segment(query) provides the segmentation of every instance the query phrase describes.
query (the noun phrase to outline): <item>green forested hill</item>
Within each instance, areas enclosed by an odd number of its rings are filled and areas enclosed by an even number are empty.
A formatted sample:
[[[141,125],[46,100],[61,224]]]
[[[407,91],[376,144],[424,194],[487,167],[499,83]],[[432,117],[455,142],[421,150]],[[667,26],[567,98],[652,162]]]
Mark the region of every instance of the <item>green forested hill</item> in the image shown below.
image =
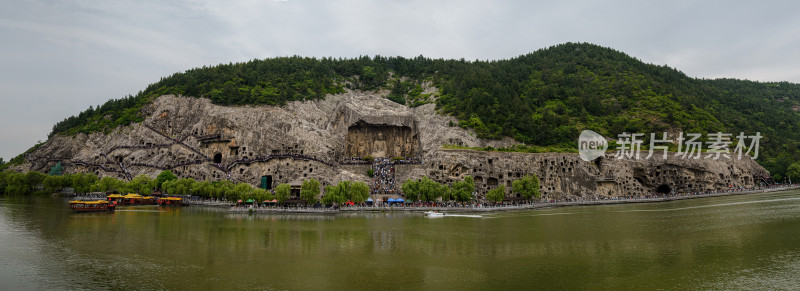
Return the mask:
[[[458,117],[461,126],[473,128],[481,137],[494,138],[508,136],[532,145],[574,147],[580,130],[590,129],[612,138],[624,131],[646,133],[677,129],[687,132],[705,133],[718,131],[731,133],[760,131],[764,137],[758,161],[774,174],[783,175],[788,165],[800,158],[800,115],[792,109],[800,107],[800,85],[785,82],[765,83],[728,79],[708,80],[692,78],[672,68],[644,63],[615,50],[590,44],[566,43],[507,60],[475,61],[375,56],[345,59],[286,57],[199,68],[175,74],[149,86],[137,95],[110,101],[96,108],[92,108],[56,124],[50,135],[102,131],[141,120],[139,110],[158,95],[169,94],[210,98],[213,103],[223,105],[257,104],[280,105],[288,101],[324,98],[325,94],[343,92],[345,87],[364,90],[390,89],[387,99],[413,106],[435,101],[440,112]],[[441,90],[438,97],[421,94],[420,83],[430,81]]]

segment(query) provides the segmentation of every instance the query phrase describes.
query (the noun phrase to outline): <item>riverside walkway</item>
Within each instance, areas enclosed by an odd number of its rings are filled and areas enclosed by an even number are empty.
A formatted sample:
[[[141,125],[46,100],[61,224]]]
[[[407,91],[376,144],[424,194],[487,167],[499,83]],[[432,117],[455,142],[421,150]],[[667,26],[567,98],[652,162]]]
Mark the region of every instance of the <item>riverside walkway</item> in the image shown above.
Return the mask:
[[[773,192],[800,189],[800,185],[794,185],[715,192],[671,195],[659,197],[645,197],[590,199],[570,201],[553,201],[518,204],[504,204],[498,205],[476,204],[430,206],[420,205],[387,205],[341,206],[337,209],[331,208],[320,208],[297,206],[284,207],[280,206],[255,207],[243,206],[231,206],[232,212],[277,213],[317,213],[321,214],[367,212],[417,212],[434,211],[454,213],[475,213],[509,211],[553,208],[558,207],[604,205],[632,203],[652,203],[703,198]]]

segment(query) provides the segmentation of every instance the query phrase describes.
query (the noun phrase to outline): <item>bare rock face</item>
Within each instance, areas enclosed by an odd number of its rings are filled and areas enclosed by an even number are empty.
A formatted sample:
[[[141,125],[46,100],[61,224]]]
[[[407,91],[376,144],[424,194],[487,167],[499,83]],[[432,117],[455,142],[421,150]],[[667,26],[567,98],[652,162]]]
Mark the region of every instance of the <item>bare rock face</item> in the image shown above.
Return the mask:
[[[400,157],[417,163],[395,165],[393,175],[397,190],[403,181],[424,176],[448,184],[470,175],[474,177],[479,196],[500,185],[507,186],[507,194],[511,195],[511,182],[529,174],[536,174],[541,179],[541,190],[545,197],[554,199],[640,195],[650,192],[688,192],[725,189],[732,186],[751,187],[757,185],[759,177],[769,176],[765,169],[750,159],[690,160],[676,158],[643,160],[625,160],[605,157],[592,162],[582,161],[577,154],[550,153],[536,154],[488,152],[465,150],[443,150],[442,145],[457,145],[471,147],[503,147],[517,144],[513,139],[487,140],[476,138],[473,132],[452,125],[458,122],[454,118],[437,114],[433,103],[411,108],[387,100],[376,94],[350,91],[343,94],[329,95],[323,100],[292,102],[280,107],[264,106],[225,107],[212,104],[207,99],[171,96],[161,96],[142,110],[146,117],[144,122],[118,128],[108,134],[98,133],[53,137],[27,157],[28,162],[16,169],[46,171],[59,160],[65,165],[67,172],[93,172],[99,175],[126,179],[142,173],[154,177],[163,170],[170,169],[180,177],[208,180],[228,179],[257,186],[268,180],[269,187],[282,183],[298,185],[305,179],[316,178],[325,186],[342,180],[363,181],[375,185],[375,181],[366,174],[372,165],[354,164],[350,161],[368,156],[389,158]],[[386,195],[397,196],[397,191],[389,191]]]

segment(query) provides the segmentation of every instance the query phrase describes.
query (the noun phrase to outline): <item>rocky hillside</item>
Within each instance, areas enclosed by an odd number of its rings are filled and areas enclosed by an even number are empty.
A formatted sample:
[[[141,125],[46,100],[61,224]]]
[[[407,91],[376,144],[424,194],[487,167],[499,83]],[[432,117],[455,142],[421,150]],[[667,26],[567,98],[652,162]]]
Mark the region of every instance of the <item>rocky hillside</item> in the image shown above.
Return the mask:
[[[691,78],[673,68],[644,63],[621,52],[590,44],[566,43],[507,60],[475,61],[374,56],[351,59],[277,58],[193,69],[164,78],[136,95],[111,101],[68,118],[54,126],[51,136],[113,131],[119,126],[144,121],[143,108],[162,95],[188,96],[208,99],[214,104],[227,106],[262,105],[280,106],[290,102],[318,100],[350,90],[381,93],[386,99],[412,107],[433,103],[441,113],[455,117],[454,125],[474,130],[478,137],[496,139],[510,137],[519,142],[549,148],[576,148],[575,138],[583,129],[590,129],[612,139],[622,132],[681,132],[706,134],[716,132],[753,134],[758,131],[764,135],[758,161],[779,178],[784,175],[790,163],[800,159],[800,85],[788,83],[765,83],[726,79],[710,80]],[[431,86],[439,88],[436,92],[426,91]],[[11,162],[17,165],[21,157]]]
[[[475,178],[479,194],[534,172],[542,179],[542,189],[547,197],[635,195],[655,191],[691,192],[755,186],[771,175],[779,179],[793,161],[800,160],[800,85],[788,83],[763,83],[728,79],[710,80],[691,78],[672,68],[647,64],[615,50],[594,45],[566,43],[507,60],[475,61],[375,56],[345,59],[286,57],[199,68],[169,76],[133,96],[112,100],[96,108],[92,107],[55,125],[48,141],[34,147],[0,167],[43,171],[60,160],[70,172],[89,172],[126,178],[140,174],[154,175],[167,168],[184,177],[207,180],[229,179],[254,185],[285,183],[295,184],[312,176],[329,185],[343,179],[368,181],[386,195],[397,195],[396,186],[404,180],[426,176],[446,184],[470,175]],[[673,157],[663,160],[602,159],[586,163],[575,154],[555,152],[536,154],[455,150],[444,150],[443,146],[510,148],[519,151],[577,149],[576,137],[584,129],[596,131],[610,141],[622,133],[680,132],[701,134],[705,146],[710,132],[762,134],[758,163],[751,160],[690,160]],[[373,164],[357,162],[371,156],[392,159],[397,163]],[[380,175],[371,178],[366,174],[370,169]]]
[[[282,182],[298,186],[304,179],[316,178],[325,186],[342,180],[365,181],[374,187],[378,198],[400,197],[396,186],[406,180],[427,176],[441,183],[449,184],[468,175],[474,176],[479,197],[483,197],[488,190],[504,185],[511,196],[510,182],[528,174],[536,174],[541,178],[544,197],[552,199],[636,195],[657,191],[690,192],[727,189],[731,186],[753,187],[767,171],[752,160],[688,160],[676,158],[635,161],[607,158],[590,162],[582,161],[576,153],[510,153],[442,149],[443,145],[454,144],[470,147],[508,147],[518,142],[508,138],[500,140],[478,138],[474,131],[451,125],[455,118],[436,113],[434,104],[409,107],[387,100],[379,93],[348,90],[313,101],[292,101],[283,106],[219,106],[206,99],[164,95],[142,108],[143,121],[119,127],[107,133],[97,132],[54,136],[26,156],[26,162],[14,168],[21,171],[44,171],[60,161],[68,172],[92,172],[102,176],[114,176],[122,179],[142,174],[154,177],[163,170],[170,169],[179,176],[201,180],[227,179],[259,186],[267,179],[269,188]],[[352,153],[364,153],[378,157],[382,153],[400,154],[394,164],[377,168]],[[386,171],[390,175],[369,177],[369,169]],[[434,93],[436,88],[425,88]]]

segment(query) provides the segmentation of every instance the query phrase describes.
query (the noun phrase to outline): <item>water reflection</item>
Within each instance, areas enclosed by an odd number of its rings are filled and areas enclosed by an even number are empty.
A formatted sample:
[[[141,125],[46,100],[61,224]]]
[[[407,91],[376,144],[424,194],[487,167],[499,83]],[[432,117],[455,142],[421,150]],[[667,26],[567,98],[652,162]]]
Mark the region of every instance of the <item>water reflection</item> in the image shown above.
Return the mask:
[[[480,217],[447,217],[431,220],[418,213],[396,212],[377,213],[307,214],[230,213],[223,208],[141,206],[122,208],[115,213],[71,213],[63,200],[0,198],[0,277],[0,287],[5,290],[86,288],[93,289],[364,289],[384,288],[421,289],[530,289],[533,285],[549,289],[777,289],[800,285],[797,275],[800,264],[800,192],[791,192],[678,201],[667,203],[578,207],[485,214]],[[127,276],[143,272],[170,275],[148,277],[145,283],[139,276]]]
[[[329,221],[333,220],[337,217],[332,214],[261,214],[239,213],[232,213],[225,215],[226,218],[240,221],[244,220],[253,221],[276,221],[280,220],[289,221]]]

